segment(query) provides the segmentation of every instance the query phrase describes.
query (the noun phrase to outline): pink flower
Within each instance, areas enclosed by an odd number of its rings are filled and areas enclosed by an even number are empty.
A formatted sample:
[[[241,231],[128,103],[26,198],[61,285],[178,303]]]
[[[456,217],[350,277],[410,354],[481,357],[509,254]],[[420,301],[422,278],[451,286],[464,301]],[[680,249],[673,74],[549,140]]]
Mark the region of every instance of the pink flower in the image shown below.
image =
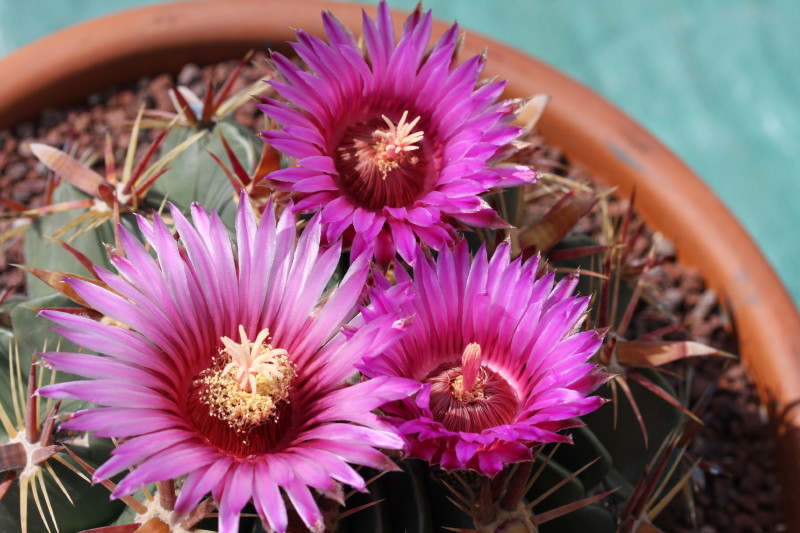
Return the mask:
[[[285,101],[266,99],[262,109],[283,128],[261,132],[266,141],[296,160],[293,166],[272,173],[267,177],[279,187],[293,192],[298,201],[294,209],[305,212],[321,210],[327,239],[332,240],[354,227],[353,256],[367,249],[385,264],[398,252],[405,261],[413,261],[416,238],[437,250],[452,244],[455,223],[495,228],[508,226],[481,196],[489,190],[535,182],[536,174],[525,166],[497,165],[522,130],[508,124],[514,118],[517,102],[497,101],[506,82],[477,83],[485,63],[484,56],[474,56],[458,66],[458,28],[455,24],[428,50],[432,16],[418,8],[405,22],[398,42],[387,3],[381,1],[375,23],[365,13],[363,21],[364,50],[360,49],[354,36],[329,13],[322,14],[328,42],[298,30],[294,49],[309,69],[304,70],[278,52],[273,55],[275,66],[285,81],[272,84]]]
[[[94,475],[99,481],[133,468],[112,493],[116,497],[129,494],[148,483],[186,476],[175,507],[178,514],[189,513],[209,491],[218,503],[221,532],[237,532],[241,509],[251,500],[266,526],[282,533],[288,527],[284,495],[312,531],[322,531],[322,515],[310,488],[341,501],[341,482],[363,491],[366,482],[348,463],[382,469],[395,467],[378,449],[400,449],[404,444],[394,428],[370,412],[385,402],[402,398],[418,390],[418,384],[390,377],[345,387],[345,383],[362,357],[386,348],[401,332],[403,325],[388,314],[343,335],[339,329],[352,318],[369,270],[366,260],[356,261],[335,291],[319,302],[340,257],[340,244],[320,249],[321,228],[317,216],[296,239],[296,217],[288,210],[277,221],[272,207],[268,205],[259,223],[244,195],[237,214],[235,247],[219,217],[194,204],[191,223],[175,209],[171,211],[182,244],[178,244],[164,221],[139,218],[139,228],[157,256],[157,261],[130,232],[120,229],[126,257],[111,256],[118,275],[96,267],[110,290],[77,279],[68,282],[93,308],[128,327],[120,327],[57,311],[41,313],[59,325],[54,329],[70,340],[101,355],[51,352],[42,355],[56,369],[90,379],[46,386],[40,394],[55,398],[76,398],[102,406],[78,412],[62,427],[124,440]]]
[[[569,276],[554,284],[554,272],[537,279],[538,259],[509,261],[509,246],[502,244],[489,261],[483,248],[471,263],[466,244],[462,241],[453,251],[441,250],[435,263],[420,252],[413,271],[413,300],[400,304],[402,314],[414,317],[406,335],[379,356],[364,363],[361,372],[370,377],[405,376],[426,385],[414,400],[396,401],[384,407],[407,439],[411,454],[449,469],[471,469],[492,476],[509,463],[531,460],[531,444],[571,440],[559,431],[577,424],[575,418],[593,411],[604,402],[600,396],[586,396],[608,377],[589,361],[601,345],[602,333],[593,330],[577,332],[586,312],[589,298],[572,296],[578,277]],[[387,310],[396,305],[390,294],[373,296],[375,310]],[[397,269],[398,282],[409,281],[404,269]],[[367,320],[381,315],[365,315]]]

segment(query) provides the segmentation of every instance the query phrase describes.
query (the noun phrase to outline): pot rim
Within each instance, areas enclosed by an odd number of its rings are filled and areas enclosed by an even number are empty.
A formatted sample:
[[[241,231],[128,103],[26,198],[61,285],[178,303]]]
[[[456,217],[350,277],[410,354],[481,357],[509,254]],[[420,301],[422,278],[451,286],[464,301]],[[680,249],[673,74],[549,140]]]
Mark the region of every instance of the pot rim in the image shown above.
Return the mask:
[[[635,188],[637,205],[645,220],[674,243],[681,261],[697,268],[733,316],[741,355],[770,414],[778,442],[788,530],[800,530],[800,506],[796,506],[800,484],[800,424],[800,315],[787,291],[748,233],[700,178],[649,133],[593,91],[543,63],[515,49],[468,31],[463,52],[467,56],[490,50],[485,73],[509,80],[505,97],[517,98],[545,92],[552,97],[538,125],[543,135],[607,184],[619,187],[621,195],[630,195]],[[360,28],[362,8],[374,15],[375,6],[307,0],[197,0],[148,6],[116,13],[61,30],[13,52],[0,60],[0,73],[5,73],[0,89],[0,130],[35,115],[41,109],[73,102],[109,85],[130,82],[143,75],[177,69],[188,61],[205,63],[240,56],[250,49],[274,47],[294,39],[293,27],[301,27],[312,34],[323,35],[320,11],[328,8],[349,28]],[[436,20],[433,33],[440,34],[448,25]]]

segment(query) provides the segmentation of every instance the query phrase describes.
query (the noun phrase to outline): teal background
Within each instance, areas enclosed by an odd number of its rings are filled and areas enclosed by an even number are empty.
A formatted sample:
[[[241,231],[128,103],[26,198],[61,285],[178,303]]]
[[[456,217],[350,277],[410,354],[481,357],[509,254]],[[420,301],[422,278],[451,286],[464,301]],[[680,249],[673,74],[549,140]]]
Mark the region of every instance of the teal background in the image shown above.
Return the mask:
[[[696,170],[741,220],[781,276],[796,301],[800,303],[800,277],[794,275],[800,261],[800,238],[794,225],[800,186],[800,1],[789,0],[426,0],[425,7],[431,8],[438,19],[449,20],[535,55],[595,89],[647,128]],[[0,0],[0,56],[37,38],[81,20],[135,6],[156,3],[152,0]],[[391,6],[412,10],[417,0],[389,0]],[[0,80],[14,73],[2,72]]]

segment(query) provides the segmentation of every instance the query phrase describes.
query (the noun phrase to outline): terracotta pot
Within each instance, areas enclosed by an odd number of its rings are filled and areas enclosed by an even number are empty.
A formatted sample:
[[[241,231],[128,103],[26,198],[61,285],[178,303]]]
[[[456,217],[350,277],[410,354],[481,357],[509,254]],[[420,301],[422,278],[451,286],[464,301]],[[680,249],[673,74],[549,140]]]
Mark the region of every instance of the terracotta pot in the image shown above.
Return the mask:
[[[547,92],[553,97],[540,123],[543,135],[610,185],[617,185],[624,196],[636,189],[638,207],[647,221],[674,242],[682,262],[698,267],[734,317],[741,354],[770,413],[779,444],[780,464],[789,531],[800,531],[800,315],[783,286],[748,234],[702,181],[651,135],[592,91],[525,54],[477,35],[468,35],[465,45],[465,56],[489,49],[488,74],[509,80],[507,97],[518,97]],[[0,129],[36,115],[41,109],[78,101],[109,85],[130,82],[143,75],[177,69],[187,62],[205,63],[239,56],[251,48],[264,48],[294,39],[293,27],[301,27],[314,34],[322,34],[320,11],[329,8],[350,28],[360,28],[361,6],[329,2],[266,0],[219,0],[158,5],[125,12],[88,22],[51,35],[0,60]],[[447,27],[438,22],[433,32],[440,33]]]

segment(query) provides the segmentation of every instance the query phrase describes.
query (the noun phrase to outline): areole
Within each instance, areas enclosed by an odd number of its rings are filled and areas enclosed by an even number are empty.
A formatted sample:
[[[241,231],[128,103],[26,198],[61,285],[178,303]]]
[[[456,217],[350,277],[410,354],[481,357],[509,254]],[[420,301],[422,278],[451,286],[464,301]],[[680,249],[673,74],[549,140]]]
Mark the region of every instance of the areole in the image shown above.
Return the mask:
[[[637,205],[645,220],[675,243],[681,262],[697,267],[731,312],[735,322],[741,354],[770,413],[778,441],[788,530],[800,530],[800,363],[800,316],[790,297],[760,251],[733,216],[696,175],[647,132],[592,91],[538,61],[507,46],[470,33],[465,40],[464,56],[490,49],[486,74],[508,79],[506,97],[522,97],[544,92],[553,96],[539,124],[548,142],[562,147],[567,154],[592,170],[605,183],[619,187],[623,196],[635,189]],[[42,109],[83,99],[92,92],[114,84],[130,82],[143,75],[178,69],[187,62],[207,63],[240,56],[250,49],[285,48],[284,43],[294,39],[293,27],[302,27],[314,35],[323,33],[319,10],[330,8],[347,27],[359,27],[362,6],[332,2],[265,0],[209,0],[156,5],[97,19],[48,36],[0,60],[0,73],[6,73],[0,86],[0,129],[32,117]],[[436,22],[433,33],[440,34],[447,26]]]

